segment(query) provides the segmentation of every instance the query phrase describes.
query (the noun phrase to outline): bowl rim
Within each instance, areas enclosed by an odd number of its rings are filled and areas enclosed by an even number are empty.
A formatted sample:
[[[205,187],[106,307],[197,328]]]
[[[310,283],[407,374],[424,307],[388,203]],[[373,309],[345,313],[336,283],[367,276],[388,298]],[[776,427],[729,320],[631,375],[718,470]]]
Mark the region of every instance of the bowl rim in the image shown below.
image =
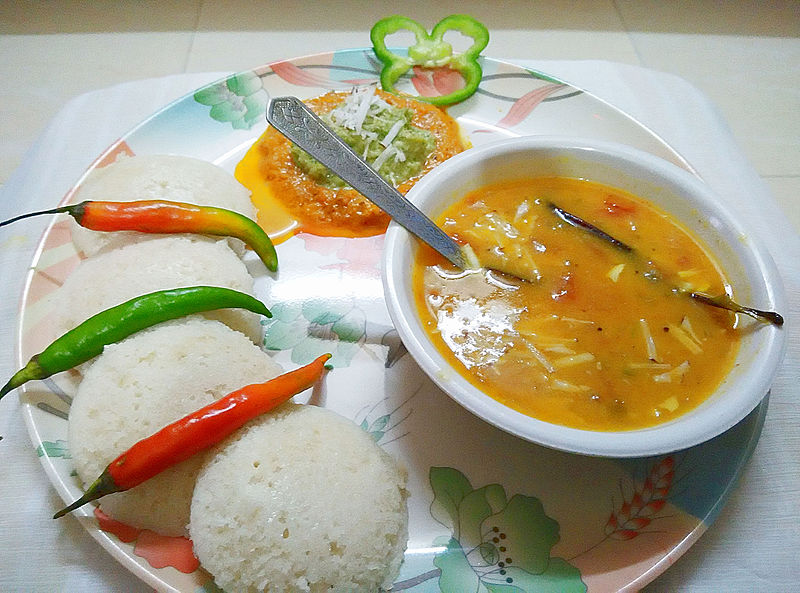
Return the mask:
[[[723,387],[729,405],[721,406],[713,395],[700,406],[669,422],[635,430],[611,432],[586,430],[557,425],[528,416],[504,405],[479,390],[448,364],[425,335],[420,325],[412,322],[417,316],[404,314],[413,303],[402,288],[410,283],[409,264],[415,248],[410,233],[392,221],[385,236],[382,274],[385,298],[391,319],[409,353],[433,382],[459,404],[477,416],[503,430],[526,440],[558,450],[589,455],[615,457],[643,457],[678,451],[704,442],[726,431],[747,416],[767,394],[785,351],[787,331],[770,325],[758,329],[759,356],[752,356],[746,368],[736,370],[736,384]],[[751,286],[759,287],[772,310],[786,311],[787,303],[781,279],[775,264],[759,237],[749,230],[700,179],[691,173],[652,154],[618,143],[563,136],[524,136],[492,142],[456,155],[423,177],[406,195],[409,200],[425,212],[429,204],[450,203],[446,200],[430,198],[429,188],[458,178],[460,172],[486,158],[528,151],[543,152],[555,151],[608,160],[633,168],[636,172],[649,171],[651,175],[687,190],[686,201],[718,220],[722,230],[747,239],[731,246],[736,259],[746,258],[759,272],[759,278],[749,278]]]

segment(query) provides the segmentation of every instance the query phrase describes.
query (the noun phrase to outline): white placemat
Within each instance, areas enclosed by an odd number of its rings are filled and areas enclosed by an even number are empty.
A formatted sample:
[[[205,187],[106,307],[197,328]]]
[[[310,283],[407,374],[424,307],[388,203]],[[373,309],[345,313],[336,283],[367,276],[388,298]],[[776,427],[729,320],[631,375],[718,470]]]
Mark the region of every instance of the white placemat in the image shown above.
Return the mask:
[[[800,237],[782,214],[764,184],[737,147],[728,128],[711,104],[693,87],[678,77],[630,66],[601,62],[530,61],[521,64],[557,76],[598,96],[641,121],[681,153],[707,183],[733,208],[738,209],[770,249],[784,280],[790,304],[785,331],[789,332],[789,350],[773,388],[763,437],[738,486],[716,523],[677,564],[645,589],[649,592],[789,591],[797,588],[796,556],[800,543],[800,338],[796,327],[800,316]],[[15,392],[0,401],[0,458],[4,470],[0,488],[0,592],[138,592],[150,589],[115,562],[72,518],[53,522],[49,517],[62,506],[39,463],[24,426]],[[161,106],[204,84],[223,77],[224,72],[180,75],[127,83],[81,95],[65,105],[28,152],[21,166],[0,190],[0,219],[55,205],[89,165],[114,140]],[[0,375],[4,382],[17,368],[17,321],[24,279],[47,219],[29,219],[0,231]]]

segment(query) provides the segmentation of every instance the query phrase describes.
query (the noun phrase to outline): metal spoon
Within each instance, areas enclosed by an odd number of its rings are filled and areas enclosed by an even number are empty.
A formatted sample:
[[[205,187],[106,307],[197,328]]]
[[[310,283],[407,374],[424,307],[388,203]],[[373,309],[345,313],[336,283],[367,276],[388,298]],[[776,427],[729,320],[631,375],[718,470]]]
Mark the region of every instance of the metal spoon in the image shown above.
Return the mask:
[[[270,100],[266,114],[267,121],[277,130],[339,176],[352,187],[374,203],[410,232],[429,245],[456,266],[465,270],[467,265],[461,246],[457,243],[383,178],[363,159],[357,154],[297,97],[277,97]]]
[[[460,269],[467,269],[468,265],[462,247],[457,243],[383,178],[297,97],[277,97],[270,100],[266,114],[267,121],[277,130],[343,179],[352,187],[374,203],[410,232],[426,243]],[[715,297],[698,293],[688,293],[691,297],[708,305],[746,314],[779,326],[783,324],[783,318],[776,313],[742,306],[725,296]],[[633,249],[579,218],[556,207],[555,211],[566,221],[573,225],[588,229],[627,251]],[[520,273],[514,269],[497,270],[520,279]]]

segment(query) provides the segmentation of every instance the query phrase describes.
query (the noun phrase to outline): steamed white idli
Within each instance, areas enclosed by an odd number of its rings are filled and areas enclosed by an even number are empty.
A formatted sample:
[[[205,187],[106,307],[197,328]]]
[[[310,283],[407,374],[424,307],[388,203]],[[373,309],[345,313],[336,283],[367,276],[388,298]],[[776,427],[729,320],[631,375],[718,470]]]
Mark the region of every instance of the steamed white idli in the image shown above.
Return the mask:
[[[281,373],[280,367],[266,354],[241,334],[220,323],[193,316],[151,328],[108,347],[88,368],[78,388],[69,413],[68,436],[69,449],[78,475],[85,485],[91,483],[112,460],[135,443],[174,421],[245,385],[266,381]],[[185,535],[196,474],[203,460],[202,453],[177,465],[132,489],[102,498],[100,508],[114,519],[135,527],[149,529],[168,536]]]
[[[201,565],[213,575],[217,584],[228,593],[248,592],[291,593],[375,593],[379,587],[388,588],[398,573],[407,541],[406,474],[359,426],[329,410],[307,405],[288,404],[251,422],[212,450],[198,476],[191,506],[190,536]]]
[[[96,200],[125,202],[143,200],[165,200],[225,208],[255,219],[256,211],[250,199],[250,192],[225,170],[209,162],[189,157],[174,155],[141,155],[126,157],[105,167],[93,170],[82,184],[77,195],[77,201]],[[160,236],[129,231],[125,232],[102,232],[85,229],[71,219],[73,244],[88,257],[110,249]],[[244,245],[239,239],[229,239],[231,246],[240,256],[244,251]]]
[[[54,306],[58,319],[58,329],[63,333],[73,328],[94,314],[138,296],[160,290],[199,285],[222,286],[253,295],[254,282],[245,265],[223,241],[197,241],[182,235],[161,238],[129,245],[103,253],[85,260],[69,275],[61,288],[53,294]],[[260,315],[243,309],[227,309],[204,313],[206,317],[220,320],[258,343],[262,336]]]

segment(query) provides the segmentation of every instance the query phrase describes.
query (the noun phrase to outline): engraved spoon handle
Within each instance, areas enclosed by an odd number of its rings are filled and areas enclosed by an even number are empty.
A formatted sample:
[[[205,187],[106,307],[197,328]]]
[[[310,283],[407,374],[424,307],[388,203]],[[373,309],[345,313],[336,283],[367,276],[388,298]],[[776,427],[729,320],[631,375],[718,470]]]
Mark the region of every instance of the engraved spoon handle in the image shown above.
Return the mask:
[[[277,130],[343,179],[352,187],[390,215],[392,219],[425,242],[459,268],[465,269],[466,263],[460,246],[430,219],[387,182],[365,161],[358,155],[297,97],[277,97],[270,100],[267,110],[267,121]]]

